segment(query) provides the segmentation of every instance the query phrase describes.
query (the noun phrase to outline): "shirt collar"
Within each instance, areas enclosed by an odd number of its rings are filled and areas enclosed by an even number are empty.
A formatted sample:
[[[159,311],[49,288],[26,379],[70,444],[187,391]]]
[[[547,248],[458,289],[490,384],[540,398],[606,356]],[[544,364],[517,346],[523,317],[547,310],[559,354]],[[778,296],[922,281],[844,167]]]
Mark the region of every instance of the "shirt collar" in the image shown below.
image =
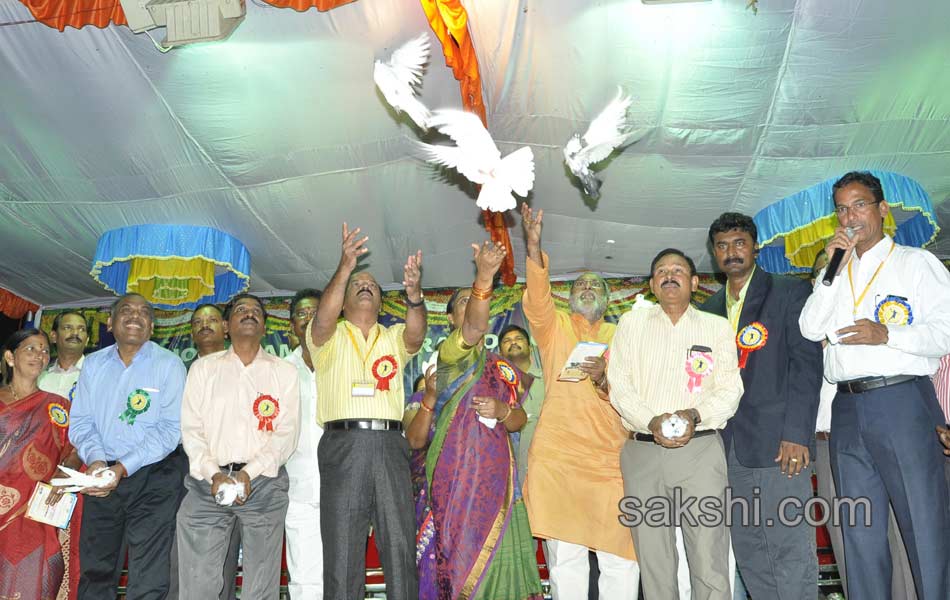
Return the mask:
[[[872,248],[868,250],[860,260],[864,261],[869,259],[876,263],[884,260],[890,250],[893,240],[889,235],[884,234],[884,237],[876,244]]]
[[[132,360],[133,364],[134,363],[140,360],[146,360],[152,355],[154,342],[149,340],[145,342],[141,348],[136,353]],[[124,363],[121,358],[118,351],[118,344],[114,343],[110,348],[111,355],[117,360]]]
[[[741,305],[743,304],[749,287],[757,267],[755,264],[753,268],[740,291],[738,299],[734,299],[732,295],[729,291],[728,280],[725,286],[726,300],[726,306],[728,310],[737,303]]]
[[[85,357],[83,354],[78,361],[68,369],[64,369],[59,366],[58,360],[53,363],[48,367],[47,372],[54,374],[68,374],[78,372],[81,370]]]
[[[236,360],[243,365],[243,361],[241,359],[234,350],[234,346],[232,345],[225,351],[225,356],[230,360]],[[259,346],[256,354],[251,364],[258,362],[260,360],[266,360],[269,355],[265,352],[262,346]]]

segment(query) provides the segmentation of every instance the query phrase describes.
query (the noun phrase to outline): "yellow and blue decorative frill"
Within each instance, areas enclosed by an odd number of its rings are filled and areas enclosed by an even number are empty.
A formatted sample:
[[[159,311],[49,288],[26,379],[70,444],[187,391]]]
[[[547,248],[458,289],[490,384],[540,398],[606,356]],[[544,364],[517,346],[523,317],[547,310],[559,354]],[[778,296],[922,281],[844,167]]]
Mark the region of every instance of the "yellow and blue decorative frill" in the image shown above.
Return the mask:
[[[134,292],[140,294],[159,309],[192,308],[203,303],[224,303],[237,294],[247,290],[250,276],[250,255],[244,245],[234,237],[213,228],[197,226],[147,224],[127,227],[107,231],[100,237],[90,275],[107,289],[118,295]]]
[[[754,215],[760,249],[757,263],[769,273],[793,273],[810,271],[816,257],[833,235],[838,223],[834,210],[832,187],[839,177],[834,177],[771,204]],[[884,231],[902,245],[922,247],[932,242],[939,231],[931,201],[923,187],[910,177],[891,172],[870,170],[881,182],[885,199],[890,209],[884,223]]]

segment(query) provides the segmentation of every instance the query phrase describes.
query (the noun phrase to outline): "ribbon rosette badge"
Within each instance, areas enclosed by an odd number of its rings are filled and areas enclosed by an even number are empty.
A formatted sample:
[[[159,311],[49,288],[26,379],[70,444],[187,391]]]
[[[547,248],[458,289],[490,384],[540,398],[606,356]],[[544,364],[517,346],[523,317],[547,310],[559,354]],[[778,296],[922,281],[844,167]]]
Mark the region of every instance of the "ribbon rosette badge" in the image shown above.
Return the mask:
[[[878,304],[875,310],[875,317],[878,323],[886,325],[908,325],[912,323],[914,319],[912,309],[906,298],[892,295],[888,295]]]
[[[376,389],[382,391],[388,391],[390,388],[390,382],[396,374],[398,367],[395,357],[387,355],[376,360],[373,365],[372,369],[372,373],[377,382]]]
[[[506,360],[498,360],[496,365],[499,375],[508,387],[510,395],[509,404],[513,407],[517,400],[517,389],[519,382],[519,377],[517,372]]]
[[[258,396],[253,405],[253,414],[258,420],[258,430],[263,431],[273,431],[273,421],[279,414],[279,405],[278,400],[269,395],[263,394]]]
[[[147,411],[150,406],[150,396],[148,392],[142,389],[137,389],[128,396],[126,410],[120,415],[119,419],[131,425],[133,425],[137,416]]]
[[[759,322],[753,322],[746,326],[737,334],[736,343],[740,351],[739,360],[739,368],[745,368],[750,353],[758,350],[765,346],[768,338],[768,332],[765,326]]]
[[[66,428],[69,422],[67,410],[60,403],[50,403],[48,406],[48,414],[52,423],[61,428]]]
[[[686,363],[686,371],[689,377],[687,384],[687,388],[690,393],[699,393],[702,389],[702,380],[712,373],[714,365],[712,354],[707,352],[697,352],[693,351],[688,357]]]

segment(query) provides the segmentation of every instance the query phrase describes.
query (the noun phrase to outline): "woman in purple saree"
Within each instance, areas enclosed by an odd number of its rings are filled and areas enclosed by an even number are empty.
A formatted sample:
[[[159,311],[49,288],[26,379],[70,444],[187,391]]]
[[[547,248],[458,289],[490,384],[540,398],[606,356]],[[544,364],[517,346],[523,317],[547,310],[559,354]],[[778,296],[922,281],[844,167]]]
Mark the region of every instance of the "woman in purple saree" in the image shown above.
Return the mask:
[[[513,444],[517,444],[517,433],[527,419],[520,405],[530,387],[531,378],[499,356],[484,350],[482,337],[487,332],[492,279],[504,256],[504,248],[488,242],[476,249],[475,262],[478,269],[474,287],[457,291],[449,305],[449,320],[454,329],[440,347],[437,373],[438,395],[432,407],[430,391],[421,399],[420,409],[407,432],[412,447],[420,447],[420,438],[430,440],[425,465],[427,487],[419,495],[428,499],[428,511],[416,512],[421,518],[417,549],[420,573],[420,600],[540,600],[542,596],[534,545],[520,491]]]

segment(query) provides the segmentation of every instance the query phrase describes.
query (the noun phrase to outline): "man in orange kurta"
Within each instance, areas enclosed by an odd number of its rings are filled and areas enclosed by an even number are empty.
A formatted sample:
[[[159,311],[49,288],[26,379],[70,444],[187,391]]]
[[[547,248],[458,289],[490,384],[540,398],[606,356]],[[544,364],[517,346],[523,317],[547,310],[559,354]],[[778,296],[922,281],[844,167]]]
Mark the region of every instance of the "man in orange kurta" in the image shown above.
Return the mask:
[[[617,412],[611,407],[606,392],[605,362],[602,358],[585,362],[583,368],[590,376],[578,382],[558,382],[558,375],[574,347],[582,340],[609,344],[616,326],[603,320],[608,300],[607,283],[596,274],[586,273],[576,280],[571,291],[571,314],[556,310],[550,289],[548,257],[540,248],[542,210],[536,214],[524,204],[522,210],[527,246],[527,282],[522,305],[540,352],[547,392],[528,457],[528,474],[523,491],[533,535],[546,540],[552,594],[555,600],[575,600],[588,597],[588,551],[595,551],[598,557],[600,598],[611,600],[636,599],[640,575],[629,530],[618,522],[619,504],[624,494],[619,455],[627,436]]]

